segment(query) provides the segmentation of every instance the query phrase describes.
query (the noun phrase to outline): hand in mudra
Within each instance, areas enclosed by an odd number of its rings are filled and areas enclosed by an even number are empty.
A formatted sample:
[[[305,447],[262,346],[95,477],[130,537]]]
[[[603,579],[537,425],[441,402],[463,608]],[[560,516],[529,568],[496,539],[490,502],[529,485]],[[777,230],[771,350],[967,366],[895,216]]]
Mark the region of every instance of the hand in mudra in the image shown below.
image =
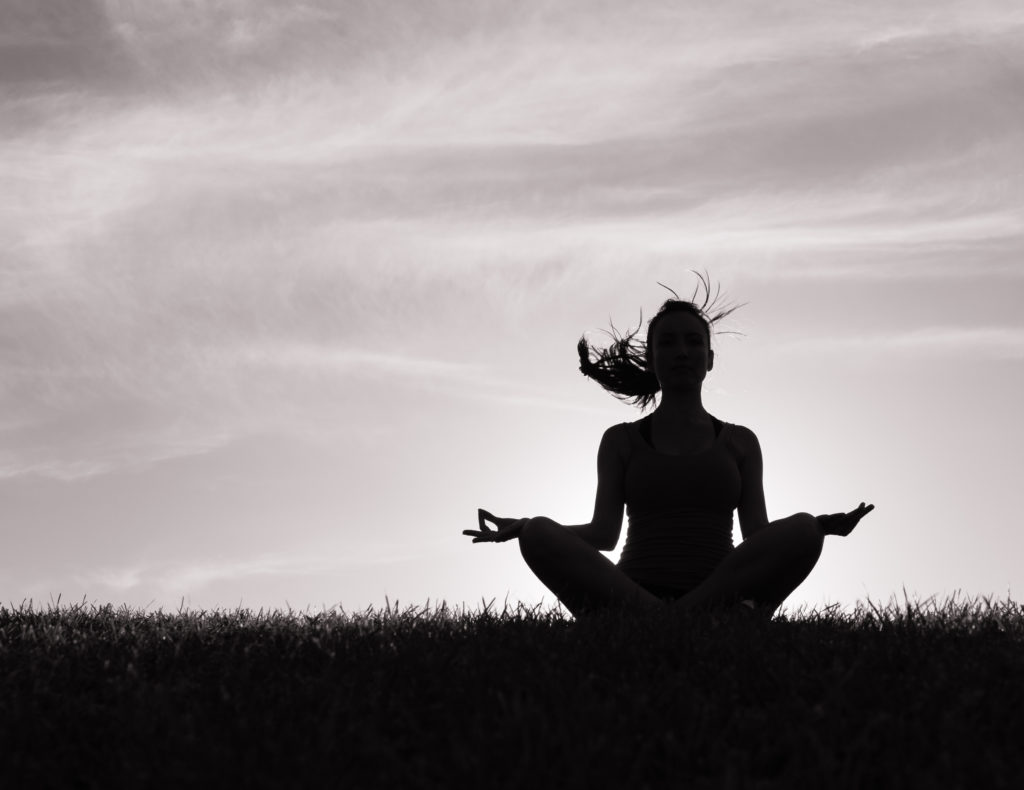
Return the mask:
[[[481,530],[464,530],[462,534],[473,537],[473,543],[482,542],[503,542],[517,537],[523,526],[530,519],[526,518],[515,519],[495,517],[486,510],[478,509],[478,523]],[[498,529],[490,529],[484,521],[491,521]]]
[[[850,534],[862,517],[874,509],[874,505],[866,505],[863,501],[856,509],[848,513],[839,513],[828,515],[821,515],[817,517],[826,535],[833,535],[846,536]]]

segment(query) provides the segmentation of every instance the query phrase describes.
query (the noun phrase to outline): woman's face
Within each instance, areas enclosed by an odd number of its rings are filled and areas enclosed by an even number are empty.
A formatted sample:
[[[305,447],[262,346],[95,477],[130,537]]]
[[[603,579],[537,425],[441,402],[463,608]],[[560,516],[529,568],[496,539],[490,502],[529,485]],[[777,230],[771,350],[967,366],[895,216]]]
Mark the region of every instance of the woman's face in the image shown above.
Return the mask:
[[[708,336],[703,322],[690,312],[680,311],[666,314],[658,320],[651,342],[650,354],[652,355],[654,372],[663,389],[680,388],[688,389],[695,385],[699,386],[713,366],[713,353],[708,346]]]

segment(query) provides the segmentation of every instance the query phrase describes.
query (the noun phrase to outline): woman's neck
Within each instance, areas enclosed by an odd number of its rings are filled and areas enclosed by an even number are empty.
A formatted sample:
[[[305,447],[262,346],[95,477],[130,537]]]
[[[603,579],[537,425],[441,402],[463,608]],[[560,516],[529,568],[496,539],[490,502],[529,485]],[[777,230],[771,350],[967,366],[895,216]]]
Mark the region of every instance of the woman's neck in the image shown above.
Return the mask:
[[[708,413],[702,404],[701,391],[699,389],[690,391],[663,391],[660,403],[654,414],[659,414],[659,420],[680,425],[688,423],[696,424],[705,422],[708,417]]]

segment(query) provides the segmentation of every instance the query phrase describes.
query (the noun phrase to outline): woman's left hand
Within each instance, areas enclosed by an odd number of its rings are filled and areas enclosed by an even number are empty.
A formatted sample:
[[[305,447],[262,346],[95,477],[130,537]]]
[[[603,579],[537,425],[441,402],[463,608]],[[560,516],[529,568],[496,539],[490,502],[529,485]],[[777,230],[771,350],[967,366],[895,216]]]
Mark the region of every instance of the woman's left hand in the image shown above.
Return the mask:
[[[473,537],[473,543],[482,542],[503,542],[517,537],[525,524],[531,519],[525,518],[516,519],[496,517],[484,509],[478,509],[478,518],[479,530],[464,530],[462,534]],[[485,522],[485,520],[492,522],[498,529],[490,529]]]
[[[862,517],[874,509],[874,504],[866,505],[863,501],[856,509],[848,513],[840,513],[818,516],[817,518],[826,535],[833,535],[846,536],[850,534]]]

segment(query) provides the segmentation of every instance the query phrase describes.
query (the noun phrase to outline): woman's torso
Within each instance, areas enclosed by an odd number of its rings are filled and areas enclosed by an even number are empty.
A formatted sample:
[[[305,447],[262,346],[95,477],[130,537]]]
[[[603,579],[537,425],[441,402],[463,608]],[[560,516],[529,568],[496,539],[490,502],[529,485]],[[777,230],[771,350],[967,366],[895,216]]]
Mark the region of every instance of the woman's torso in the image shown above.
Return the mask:
[[[650,432],[651,415],[639,421],[624,424],[629,437],[630,451],[625,477],[625,499],[628,522],[626,540],[618,565],[630,577],[653,592],[667,596],[684,594],[705,579],[732,548],[732,514],[739,501],[741,482],[736,450],[731,441],[731,425],[711,418],[715,428],[715,440],[696,452],[675,455],[655,450]]]

